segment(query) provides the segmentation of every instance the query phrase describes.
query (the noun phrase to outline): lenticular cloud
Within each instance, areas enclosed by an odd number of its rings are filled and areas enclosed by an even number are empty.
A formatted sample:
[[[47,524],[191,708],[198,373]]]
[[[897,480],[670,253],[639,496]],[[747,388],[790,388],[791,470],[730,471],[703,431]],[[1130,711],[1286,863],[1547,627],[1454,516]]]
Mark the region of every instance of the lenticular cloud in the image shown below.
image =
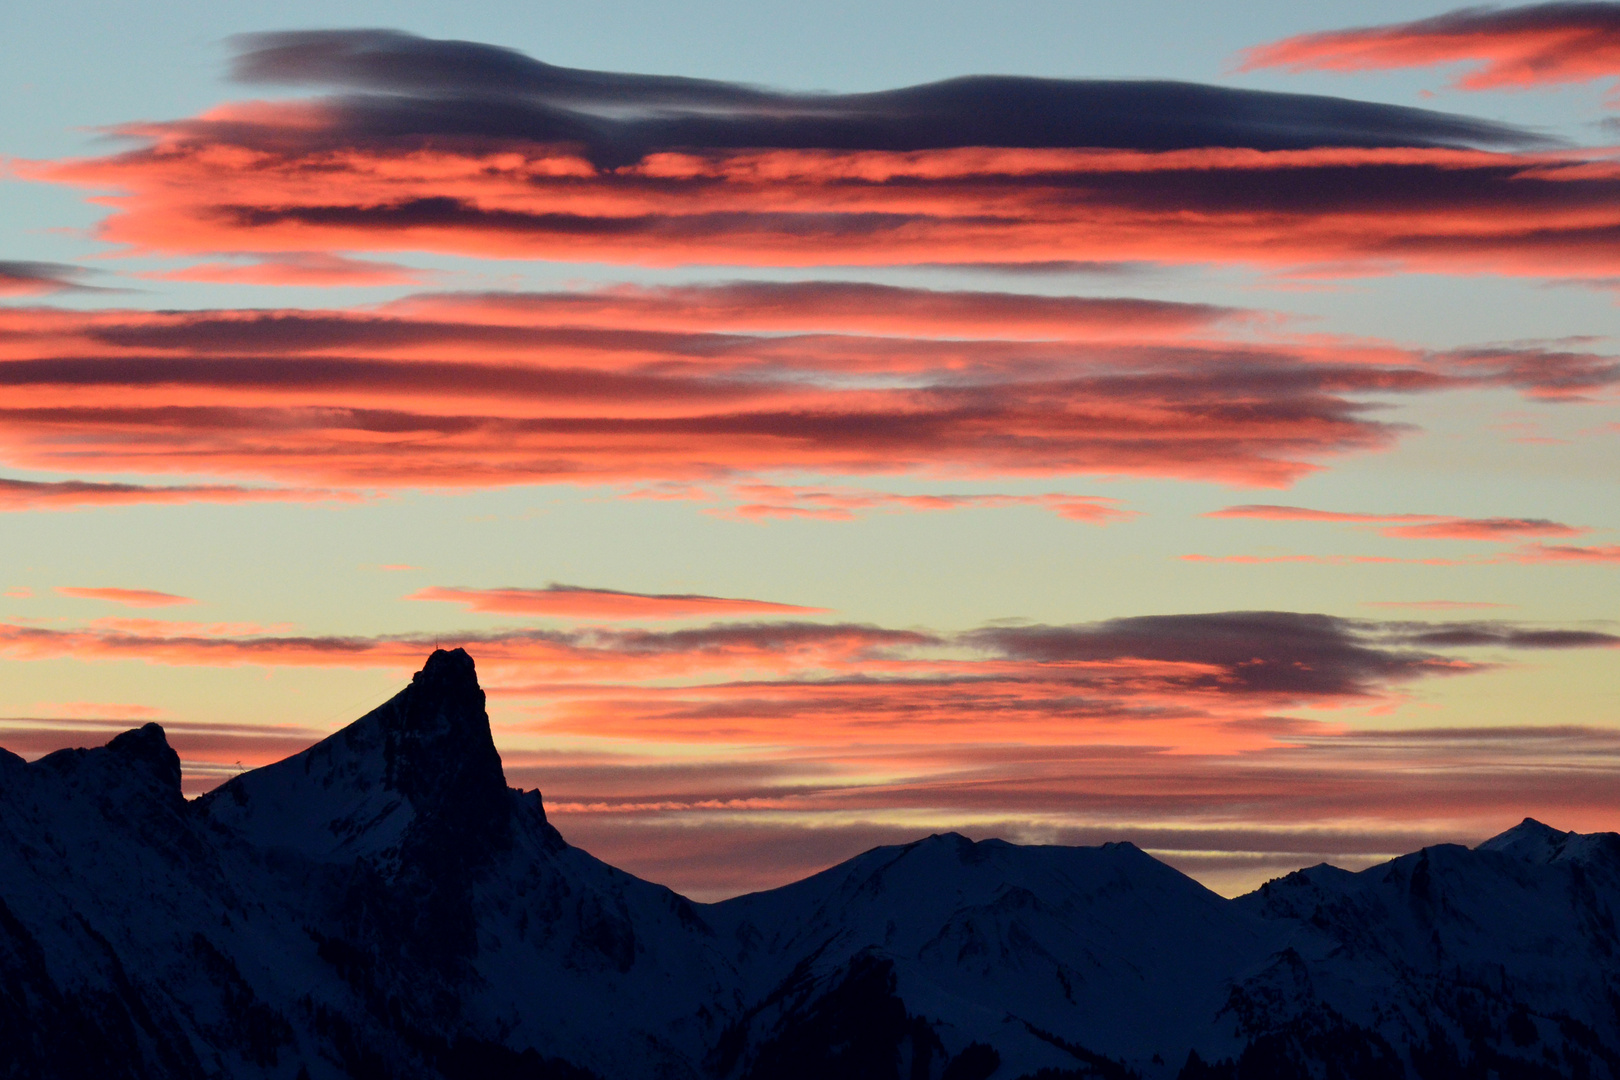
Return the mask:
[[[798,266],[913,263],[1214,262],[1310,273],[1432,272],[1586,278],[1620,272],[1612,242],[1620,227],[1620,181],[1611,162],[1584,152],[1552,149],[1528,132],[1459,116],[1328,98],[1161,82],[1111,82],[975,77],[866,95],[794,94],[699,80],[558,68],[498,47],[376,31],[318,31],[244,38],[236,72],[245,79],[335,90],[324,97],[227,105],[187,120],[122,127],[143,145],[112,156],[20,166],[33,177],[118,191],[100,237],[144,252],[257,256],[264,269],[212,263],[199,275],[274,278],[338,273],[360,281],[390,272],[319,265],[319,253],[416,250],[494,257],[674,265],[697,263]]]
[[[702,79],[574,69],[547,64],[510,49],[475,42],[428,39],[388,30],[328,30],[239,36],[233,74],[238,81],[340,90],[331,103],[338,128],[352,138],[463,137],[582,144],[595,162],[624,164],[664,151],[698,147],[902,152],[967,147],[1102,148],[1164,150],[1217,146],[1272,150],[1323,147],[1523,145],[1534,137],[1504,125],[1430,111],[1319,96],[1258,92],[1179,82],[1076,80],[978,75],[865,95],[795,93]]]

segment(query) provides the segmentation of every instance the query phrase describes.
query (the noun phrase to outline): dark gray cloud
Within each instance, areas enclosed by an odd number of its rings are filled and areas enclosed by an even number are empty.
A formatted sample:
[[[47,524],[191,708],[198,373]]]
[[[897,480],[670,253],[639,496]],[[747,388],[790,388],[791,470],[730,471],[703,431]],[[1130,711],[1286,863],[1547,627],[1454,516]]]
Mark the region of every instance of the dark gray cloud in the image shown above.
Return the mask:
[[[34,294],[73,290],[84,290],[90,288],[80,282],[87,273],[83,268],[70,264],[35,261],[0,260],[0,296],[20,294]]]
[[[1369,694],[1406,679],[1458,669],[1457,662],[1430,650],[1496,646],[1516,649],[1620,647],[1620,635],[1589,630],[1528,628],[1505,622],[1433,623],[1385,623],[1308,613],[1258,611],[1133,617],[1079,625],[992,627],[965,634],[967,641],[1015,659],[1051,662],[1130,659],[1210,665],[1217,673],[1192,678],[1225,691],[1314,695]]]
[[[1258,611],[1133,617],[1080,625],[983,628],[967,636],[971,642],[1016,659],[1051,662],[1074,661],[1142,660],[1206,665],[1216,670],[1206,675],[1188,675],[1193,682],[1236,693],[1272,693],[1334,696],[1375,692],[1392,682],[1438,672],[1440,659],[1428,651],[1382,643],[1376,625],[1321,614]]]
[[[1497,623],[1456,623],[1396,629],[1395,636],[1414,645],[1443,648],[1489,647],[1555,649],[1620,646],[1620,636],[1598,631],[1566,629],[1532,629]]]
[[[970,146],[1050,148],[1089,147],[1161,150],[1216,146],[1271,150],[1319,147],[1440,146],[1526,146],[1542,140],[1524,129],[1453,114],[1322,96],[1273,93],[1163,80],[1067,80],[1006,76],[970,76],[874,93],[844,94],[795,93],[709,80],[574,69],[545,64],[514,50],[474,42],[426,39],[397,31],[358,29],[295,31],[239,37],[233,76],[241,81],[327,88],[347,92],[333,104],[349,137],[466,136],[584,144],[598,163],[631,162],[660,149],[798,148],[905,151]]]

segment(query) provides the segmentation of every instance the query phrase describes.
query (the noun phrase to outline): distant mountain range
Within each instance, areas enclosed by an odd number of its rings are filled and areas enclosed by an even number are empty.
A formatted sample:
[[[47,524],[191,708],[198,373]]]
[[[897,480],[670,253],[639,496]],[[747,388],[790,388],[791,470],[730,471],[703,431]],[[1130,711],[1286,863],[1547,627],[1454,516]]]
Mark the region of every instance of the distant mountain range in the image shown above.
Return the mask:
[[[539,794],[507,788],[470,656],[439,650],[396,698],[303,753],[239,776],[194,802],[181,797],[179,759],[153,723],[92,749],[61,750],[32,763],[0,750],[0,1077],[538,1080],[1067,1080],[1071,1078],[1620,1078],[1620,835],[1563,833],[1531,820],[1475,848],[1434,846],[1358,873],[1318,865],[1228,901],[1126,842],[1093,848],[1029,847],[946,834],[872,851],[793,885],[704,906],[616,869],[569,845],[547,821]]]

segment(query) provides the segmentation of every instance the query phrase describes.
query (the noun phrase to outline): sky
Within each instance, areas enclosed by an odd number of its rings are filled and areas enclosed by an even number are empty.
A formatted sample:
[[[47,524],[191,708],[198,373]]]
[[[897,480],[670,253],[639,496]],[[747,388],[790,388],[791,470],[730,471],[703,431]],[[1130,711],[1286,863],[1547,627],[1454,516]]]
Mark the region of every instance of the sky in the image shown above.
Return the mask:
[[[1620,825],[1620,358],[1620,3],[1466,9],[1415,3],[475,3],[169,4],[72,0],[0,12],[0,93],[10,104],[0,146],[0,746],[30,758],[156,720],[180,753],[188,795],[304,748],[392,696],[435,646],[474,655],[510,784],[540,789],[562,835],[608,861],[705,901],[787,882],[871,847],[948,829],[1036,844],[1129,840],[1229,896],[1320,860],[1355,869],[1431,842],[1476,842],[1530,816],[1582,832]]]

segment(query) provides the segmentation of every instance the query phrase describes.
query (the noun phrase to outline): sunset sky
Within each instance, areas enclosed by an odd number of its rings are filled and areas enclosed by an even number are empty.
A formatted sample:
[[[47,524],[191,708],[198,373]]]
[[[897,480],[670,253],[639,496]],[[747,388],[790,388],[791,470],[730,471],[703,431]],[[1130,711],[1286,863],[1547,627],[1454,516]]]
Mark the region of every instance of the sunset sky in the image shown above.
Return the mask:
[[[1620,824],[1620,3],[1461,10],[1423,3],[761,2],[166,4],[65,0],[6,10],[0,166],[0,745],[30,758],[156,719],[181,755],[189,794],[301,749],[390,697],[438,644],[474,655],[510,784],[538,788],[564,837],[627,869],[705,900],[782,883],[881,843],[947,829],[1026,842],[1132,841],[1226,894],[1318,860],[1355,868],[1429,842],[1475,842],[1529,816],[1585,832]]]

